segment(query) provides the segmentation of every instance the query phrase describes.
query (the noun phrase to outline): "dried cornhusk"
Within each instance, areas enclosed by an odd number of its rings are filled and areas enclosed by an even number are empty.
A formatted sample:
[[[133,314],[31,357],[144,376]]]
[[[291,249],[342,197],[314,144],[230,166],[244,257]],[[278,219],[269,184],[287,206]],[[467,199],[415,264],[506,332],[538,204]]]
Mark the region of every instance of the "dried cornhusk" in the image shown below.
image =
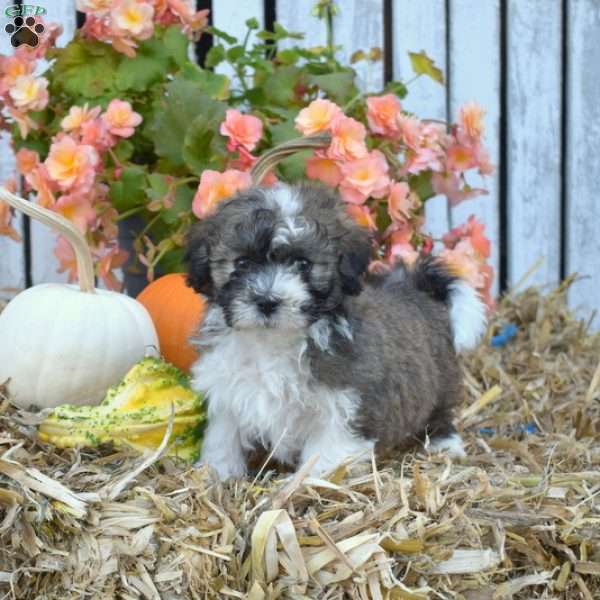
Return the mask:
[[[255,479],[219,484],[205,468],[190,469],[165,456],[142,457],[105,447],[98,450],[59,450],[36,442],[34,425],[40,417],[16,412],[5,397],[0,408],[0,592],[15,598],[171,599],[188,598],[328,598],[501,600],[507,598],[600,598],[600,335],[593,335],[565,309],[566,285],[545,297],[534,289],[503,301],[491,327],[490,336],[506,321],[519,324],[518,337],[502,349],[491,348],[487,339],[478,351],[465,358],[467,396],[459,421],[468,445],[468,458],[459,464],[418,450],[368,465],[341,466],[326,479],[309,478],[307,468],[294,476],[266,470]]]

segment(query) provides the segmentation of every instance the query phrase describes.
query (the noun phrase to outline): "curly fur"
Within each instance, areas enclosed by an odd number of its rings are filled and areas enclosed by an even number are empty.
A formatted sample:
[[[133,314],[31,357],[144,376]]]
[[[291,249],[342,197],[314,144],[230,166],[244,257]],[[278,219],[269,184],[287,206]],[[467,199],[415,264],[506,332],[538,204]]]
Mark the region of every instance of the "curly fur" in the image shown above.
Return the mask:
[[[332,191],[315,185],[279,186],[272,188],[253,188],[222,204],[214,215],[195,225],[188,239],[189,285],[207,296],[211,307],[196,342],[202,346],[201,357],[193,367],[193,386],[208,395],[209,421],[200,461],[210,463],[223,478],[246,473],[246,456],[257,443],[270,448],[279,461],[293,463],[319,455],[314,471],[321,474],[352,455],[368,459],[374,449],[398,448],[419,440],[431,440],[431,447],[460,455],[463,446],[452,424],[452,410],[462,398],[462,378],[455,350],[475,343],[485,327],[483,306],[476,294],[433,259],[421,260],[411,271],[400,266],[387,276],[365,276],[371,250],[368,233],[349,218],[342,203]]]

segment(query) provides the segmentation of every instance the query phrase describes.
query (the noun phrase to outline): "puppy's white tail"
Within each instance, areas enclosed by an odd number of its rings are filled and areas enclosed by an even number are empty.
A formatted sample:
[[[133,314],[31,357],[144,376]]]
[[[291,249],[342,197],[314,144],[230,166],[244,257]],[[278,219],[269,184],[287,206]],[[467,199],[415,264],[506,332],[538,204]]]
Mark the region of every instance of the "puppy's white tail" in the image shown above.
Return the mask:
[[[476,346],[485,332],[487,323],[485,306],[478,292],[464,280],[456,279],[450,284],[448,302],[452,330],[455,349],[459,351],[471,349]]]
[[[446,304],[449,310],[450,323],[453,335],[454,348],[458,351],[470,349],[475,347],[486,330],[486,308],[477,291],[464,280],[453,275],[443,261],[433,256],[420,258],[408,273],[403,269],[397,269],[388,277],[389,285],[393,285],[404,280],[407,274],[415,287],[435,299]]]

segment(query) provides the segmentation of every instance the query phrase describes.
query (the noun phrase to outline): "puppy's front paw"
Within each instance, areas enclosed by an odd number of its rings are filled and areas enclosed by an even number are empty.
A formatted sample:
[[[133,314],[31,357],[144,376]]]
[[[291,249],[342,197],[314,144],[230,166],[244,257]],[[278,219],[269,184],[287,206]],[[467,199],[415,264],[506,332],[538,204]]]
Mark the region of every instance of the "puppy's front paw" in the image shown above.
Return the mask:
[[[463,441],[461,437],[458,433],[454,433],[446,437],[438,437],[432,439],[427,449],[431,453],[446,453],[450,458],[454,458],[458,459],[466,457],[466,454]]]
[[[195,464],[195,466],[208,465],[216,472],[220,480],[224,481],[230,478],[234,478],[236,479],[243,478],[246,474],[246,467],[245,462],[236,461],[232,460],[228,461],[216,458],[211,459],[211,457],[203,455]]]

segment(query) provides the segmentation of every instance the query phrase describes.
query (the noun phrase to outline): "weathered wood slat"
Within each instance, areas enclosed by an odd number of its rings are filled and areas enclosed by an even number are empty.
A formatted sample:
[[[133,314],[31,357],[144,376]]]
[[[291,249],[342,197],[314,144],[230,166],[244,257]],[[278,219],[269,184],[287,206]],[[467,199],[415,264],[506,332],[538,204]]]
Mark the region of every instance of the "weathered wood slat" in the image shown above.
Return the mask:
[[[600,311],[600,238],[597,233],[600,222],[600,200],[599,196],[600,164],[598,157],[598,143],[600,139],[600,79],[597,72],[600,61],[600,4],[595,0],[574,0],[569,2],[567,16],[568,21],[567,39],[569,44],[567,94],[567,149],[565,158],[567,167],[566,188],[566,265],[568,273],[577,272],[586,278],[574,284],[570,292],[570,302],[573,307],[581,307],[587,316],[592,308]]]
[[[334,42],[343,47],[339,55],[341,62],[349,62],[351,55],[358,50],[368,51],[372,48],[379,48],[383,50],[384,38],[383,11],[383,0],[362,0],[358,2],[351,0],[341,0],[337,2],[339,13],[334,19]],[[384,67],[382,61],[371,63],[362,61],[355,65],[360,86],[363,90],[379,92],[382,88],[384,83]]]
[[[0,236],[0,299],[7,299],[25,287],[25,264],[23,243],[16,242],[5,236]],[[15,169],[14,158],[11,148],[8,134],[4,133],[0,136],[0,185],[8,179],[15,176]],[[12,53],[12,48],[9,36],[2,31],[0,35],[0,54],[8,55]],[[22,220],[21,215],[15,215],[12,225],[22,236]],[[6,7],[14,3],[9,0],[1,0],[0,9],[3,15]]]
[[[483,3],[477,0],[450,0],[449,59],[450,63],[449,92],[450,117],[454,120],[461,105],[473,100],[486,109],[486,145],[490,152],[492,162],[499,167],[500,101],[500,0],[489,0]],[[481,184],[489,190],[489,195],[467,201],[451,208],[450,218],[452,227],[465,222],[472,213],[486,225],[486,231],[492,243],[491,263],[496,271],[494,294],[498,292],[498,273],[500,253],[500,237],[499,224],[500,206],[498,168],[495,174],[484,179],[476,175],[469,176],[469,183],[479,188]]]
[[[446,71],[446,23],[445,0],[431,0],[415,2],[414,0],[396,0],[393,4],[393,78],[409,82],[414,76],[408,55],[408,51],[417,52],[424,50],[442,70]],[[420,117],[447,120],[446,88],[426,77],[421,77],[409,83],[409,94],[402,106],[407,110],[415,113]],[[438,195],[426,203],[426,227],[435,237],[439,237],[447,231],[449,226],[448,208],[446,198]]]
[[[65,273],[61,274],[57,272],[59,264],[53,253],[57,237],[48,227],[32,220],[31,225],[31,272],[33,284],[49,282],[64,282],[68,279]],[[63,27],[63,31],[56,44],[63,48],[72,38],[76,28],[76,13],[74,0],[62,0],[58,2],[48,3],[44,5],[47,10],[45,21],[58,23]]]
[[[507,154],[508,167],[507,204],[508,234],[508,284],[515,284],[539,258],[545,261],[527,280],[528,284],[554,284],[560,279],[560,236],[561,112],[561,2],[509,0],[507,5],[508,57],[507,123],[508,127]]]

